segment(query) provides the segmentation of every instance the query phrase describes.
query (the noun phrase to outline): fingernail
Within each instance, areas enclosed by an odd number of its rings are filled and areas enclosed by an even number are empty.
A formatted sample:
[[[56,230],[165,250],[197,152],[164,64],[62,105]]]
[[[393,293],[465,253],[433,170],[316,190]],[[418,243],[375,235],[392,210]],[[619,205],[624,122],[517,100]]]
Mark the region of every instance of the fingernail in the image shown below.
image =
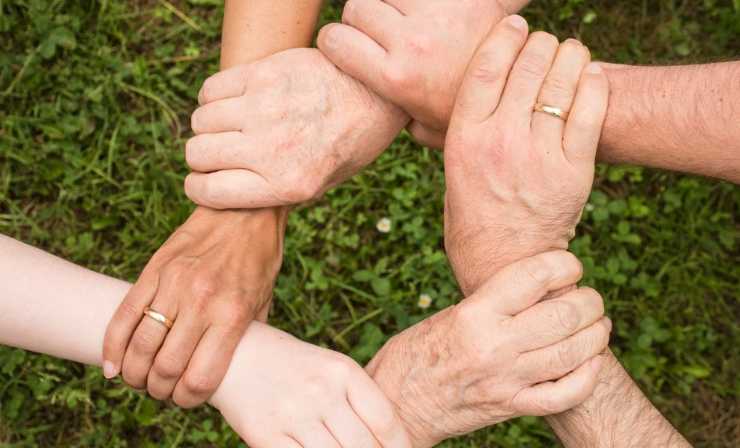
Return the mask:
[[[511,15],[508,19],[509,24],[514,27],[518,29],[523,30],[528,29],[528,25],[527,22],[522,16],[518,15]]]
[[[586,67],[585,72],[591,74],[600,74],[604,71],[603,70],[599,63],[592,62]]]
[[[117,370],[114,364],[110,361],[106,360],[103,364],[103,373],[105,378],[107,379],[111,379],[117,376]]]
[[[337,45],[337,40],[334,29],[338,25],[334,24],[328,24],[323,28],[322,33],[322,43],[325,48],[335,48]]]

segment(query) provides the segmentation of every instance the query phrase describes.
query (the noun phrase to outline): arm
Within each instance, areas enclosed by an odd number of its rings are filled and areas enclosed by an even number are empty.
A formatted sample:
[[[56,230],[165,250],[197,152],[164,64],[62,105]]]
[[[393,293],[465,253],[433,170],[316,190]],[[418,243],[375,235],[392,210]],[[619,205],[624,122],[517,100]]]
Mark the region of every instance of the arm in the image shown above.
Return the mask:
[[[248,444],[256,448],[309,446],[342,447],[375,446],[376,439],[386,447],[408,447],[404,429],[384,395],[357,364],[341,354],[313,346],[259,322],[254,322],[238,344],[223,381],[209,400],[224,416],[227,421]],[[107,321],[132,285],[82,268],[4,236],[0,236],[0,344],[21,348],[87,364],[101,365],[101,349]]]
[[[323,0],[283,0],[279,1],[263,0],[226,0],[222,36],[221,59],[221,68],[225,69],[255,61],[290,48],[309,46],[315,30],[316,23]]]
[[[270,306],[273,285],[281,264],[287,209],[270,209],[250,211],[220,211],[199,207],[156,253],[115,313],[107,330],[104,347],[104,373],[109,378],[121,373],[128,384],[138,388],[146,388],[153,397],[161,399],[173,398],[180,406],[191,407],[201,403],[210,396],[223,378],[232,354],[250,322],[255,318],[265,320]],[[269,0],[231,0],[226,3],[222,66],[227,67],[287,48],[309,45],[321,0],[295,0],[276,2]],[[140,320],[146,305],[179,323],[169,332],[149,320]]]
[[[351,27],[332,24],[324,28],[319,37],[319,47],[335,64],[382,96],[394,102],[411,115],[414,120],[409,129],[420,142],[433,147],[442,147],[456,93],[471,57],[489,27],[501,19],[505,11],[512,12],[527,2],[501,2],[501,8],[495,8],[495,3],[465,0],[452,2],[409,2],[413,7],[402,17],[392,17],[379,22],[365,19],[381,13],[380,2],[358,2],[358,7],[345,8],[343,22]],[[603,64],[611,85],[611,98],[598,159],[608,162],[630,163],[717,177],[736,182],[740,182],[740,95],[740,62],[674,67],[638,67]],[[450,17],[458,18],[449,27]],[[330,47],[329,41],[338,42]]]
[[[598,64],[590,63],[588,49],[572,39],[559,45],[554,37],[539,33],[532,34],[525,45],[523,27],[506,27],[511,18],[503,22],[482,45],[470,66],[466,80],[461,88],[448,133],[445,154],[445,171],[447,186],[445,217],[445,242],[455,274],[465,291],[474,291],[488,278],[498,272],[500,260],[517,258],[530,251],[541,251],[551,245],[567,245],[592,185],[596,152],[607,110],[608,80]],[[581,406],[547,418],[567,446],[588,447],[666,446],[660,442],[670,442],[669,446],[686,446],[684,440],[649,402],[611,354],[607,353],[596,390]],[[532,111],[536,101],[571,111],[567,121]]]
[[[563,413],[547,417],[546,420],[566,447],[580,448],[591,447],[599,448],[655,446],[674,448],[692,447],[683,437],[647,398],[624,369],[614,355],[608,352],[594,393],[583,404]]]
[[[720,178],[740,184],[740,81],[740,61],[714,64],[667,67],[642,67],[602,64],[610,81],[610,106],[599,150],[599,158],[606,162],[642,165]]]

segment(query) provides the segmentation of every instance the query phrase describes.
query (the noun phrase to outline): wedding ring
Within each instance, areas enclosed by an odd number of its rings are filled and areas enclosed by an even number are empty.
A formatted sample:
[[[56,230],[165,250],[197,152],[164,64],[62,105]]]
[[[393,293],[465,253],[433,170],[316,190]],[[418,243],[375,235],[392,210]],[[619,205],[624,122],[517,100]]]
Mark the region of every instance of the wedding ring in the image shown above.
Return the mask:
[[[165,326],[167,329],[171,329],[174,323],[169,319],[162,314],[154,310],[149,307],[146,307],[143,313],[146,316],[152,319]]]
[[[534,112],[541,112],[560,119],[566,122],[568,117],[568,112],[564,111],[560,108],[543,104],[544,103],[537,103],[534,108]]]

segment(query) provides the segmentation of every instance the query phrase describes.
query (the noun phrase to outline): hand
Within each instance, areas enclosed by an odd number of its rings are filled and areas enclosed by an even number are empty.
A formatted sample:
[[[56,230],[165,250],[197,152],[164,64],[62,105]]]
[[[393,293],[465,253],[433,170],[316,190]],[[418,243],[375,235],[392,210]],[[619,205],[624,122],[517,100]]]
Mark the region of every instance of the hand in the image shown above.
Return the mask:
[[[495,23],[505,16],[505,12],[496,0],[440,0],[436,1],[402,0],[349,0],[345,5],[341,24],[329,24],[319,33],[318,44],[323,53],[345,72],[362,82],[372,90],[401,107],[415,120],[409,129],[422,143],[440,147],[453,109],[457,90],[462,81],[466,68],[476,49]]]
[[[432,446],[449,437],[460,435],[522,415],[538,416],[562,412],[582,402],[592,394],[603,360],[599,354],[606,349],[612,322],[603,316],[603,301],[597,292],[586,288],[571,291],[556,299],[542,300],[548,294],[578,282],[582,274],[580,262],[568,252],[556,251],[525,259],[503,269],[476,292],[456,306],[442,311],[391,339],[369,364],[367,370],[394,404],[417,448]]]
[[[249,328],[235,355],[227,375],[211,401],[221,412],[227,421],[249,446],[256,448],[379,448],[403,448],[411,446],[402,423],[395,413],[392,405],[359,365],[344,355],[305,343],[285,333],[259,323],[254,323]]]
[[[499,24],[481,46],[470,66],[460,92],[447,136],[445,151],[446,186],[445,243],[453,269],[464,292],[468,294],[500,268],[524,257],[549,250],[567,248],[592,187],[596,150],[607,108],[609,82],[597,64],[589,64],[590,52],[576,40],[569,40],[559,45],[555,37],[545,33],[533,33],[528,40],[526,23],[520,16],[511,16]],[[533,110],[537,102],[571,111],[567,121]]]
[[[361,84],[340,71],[316,49],[296,49],[286,51],[252,64],[244,65],[216,74],[205,82],[199,99],[202,106],[192,115],[192,128],[196,135],[187,143],[186,156],[189,165],[194,172],[185,179],[185,193],[196,203],[213,208],[255,208],[297,204],[318,198],[327,190],[354,175],[386,149],[408,120],[401,110],[370,92]]]
[[[345,72],[367,85],[370,89],[403,108],[414,119],[408,129],[419,142],[431,147],[442,148],[457,93],[467,66],[474,52],[491,28],[507,14],[519,11],[530,0],[438,0],[433,2],[414,0],[349,0],[345,5],[342,24],[329,24],[319,33],[318,44],[323,53]]]
[[[250,322],[255,318],[266,319],[270,304],[273,285],[281,264],[283,236],[286,213],[281,211],[235,211],[221,212],[198,208],[184,225],[175,232],[153,257],[134,286],[118,308],[107,329],[104,345],[104,373],[110,378],[121,372],[125,382],[137,389],[147,389],[152,397],[162,400],[171,398],[181,407],[193,407],[205,401],[219,385],[226,371],[235,348]],[[147,305],[173,321],[175,325],[170,330],[142,313]]]

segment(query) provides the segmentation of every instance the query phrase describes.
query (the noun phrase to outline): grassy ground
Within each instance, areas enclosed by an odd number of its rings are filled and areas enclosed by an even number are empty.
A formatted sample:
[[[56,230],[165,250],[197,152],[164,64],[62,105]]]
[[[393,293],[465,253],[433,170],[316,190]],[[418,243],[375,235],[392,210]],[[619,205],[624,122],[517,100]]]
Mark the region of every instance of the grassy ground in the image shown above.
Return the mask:
[[[201,81],[216,69],[221,9],[219,0],[140,1],[0,0],[0,231],[106,274],[133,280],[160,243],[187,215],[192,208],[180,190],[184,166],[181,148],[189,133],[187,123]],[[740,277],[740,189],[731,185],[637,168],[600,166],[596,188],[573,248],[587,263],[587,282],[604,293],[615,328],[612,345],[647,394],[698,447],[736,446],[740,437],[740,343],[738,284]],[[365,362],[386,337],[456,300],[458,294],[441,249],[442,177],[440,154],[421,149],[404,136],[364,174],[291,217],[285,266],[276,291],[277,305],[273,321],[282,328],[314,342],[348,352]],[[236,446],[239,442],[213,409],[186,412],[148,399],[121,386],[108,387],[98,370],[0,347],[0,446]],[[740,57],[740,0],[627,0],[621,1],[537,0],[525,13],[535,28],[583,39],[601,59],[635,63],[694,62]],[[551,446],[555,441],[539,419],[524,418],[444,444],[448,447],[508,446]],[[392,232],[379,235],[374,224],[384,216],[393,220]],[[434,302],[428,311],[416,306],[420,293],[430,294]],[[324,20],[337,19],[341,5],[333,3],[325,8]]]

